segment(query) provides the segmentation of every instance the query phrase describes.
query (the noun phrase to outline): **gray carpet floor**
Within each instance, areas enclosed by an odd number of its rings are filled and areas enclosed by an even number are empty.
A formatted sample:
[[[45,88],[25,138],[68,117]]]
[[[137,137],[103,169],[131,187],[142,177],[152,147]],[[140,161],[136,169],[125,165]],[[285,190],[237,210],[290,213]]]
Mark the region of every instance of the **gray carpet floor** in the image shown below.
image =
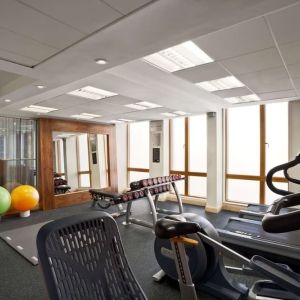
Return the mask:
[[[154,235],[150,229],[135,225],[126,226],[122,225],[123,216],[117,219],[122,240],[127,257],[138,280],[149,300],[160,299],[180,299],[180,294],[178,288],[168,280],[158,283],[153,282],[152,275],[158,271],[159,267],[155,259],[153,248]],[[41,271],[39,266],[33,266],[4,242],[0,239],[0,299],[22,299],[24,300],[47,299],[47,293],[45,288]],[[48,211],[43,211],[33,212],[30,218],[23,219],[16,217],[3,218],[0,224],[0,232],[8,230],[64,217],[90,211],[90,203]],[[234,213],[222,212],[218,214],[212,214],[206,213],[202,208],[189,205],[184,205],[185,212],[194,212],[206,217],[218,228],[224,227],[229,217],[234,216]],[[146,202],[141,199],[133,204],[133,214],[142,219],[151,219]],[[161,203],[160,206],[164,208],[174,208],[174,204],[170,203]],[[199,294],[200,299],[215,299],[207,295]],[[107,211],[112,213],[116,209],[112,207]]]

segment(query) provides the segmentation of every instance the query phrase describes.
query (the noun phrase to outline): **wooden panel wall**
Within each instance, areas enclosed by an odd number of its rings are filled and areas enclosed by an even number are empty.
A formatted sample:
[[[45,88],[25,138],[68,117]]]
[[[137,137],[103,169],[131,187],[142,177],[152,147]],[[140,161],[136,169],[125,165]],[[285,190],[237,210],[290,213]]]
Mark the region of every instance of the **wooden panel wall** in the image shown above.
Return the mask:
[[[117,189],[117,174],[116,151],[116,142],[115,125],[109,125],[60,120],[43,118],[38,120],[38,188],[40,195],[40,204],[42,209],[46,210],[87,201],[88,193],[85,191],[54,196],[53,167],[52,138],[52,134],[54,131],[99,134],[104,134],[108,135],[108,151],[109,173],[109,181],[112,188]]]

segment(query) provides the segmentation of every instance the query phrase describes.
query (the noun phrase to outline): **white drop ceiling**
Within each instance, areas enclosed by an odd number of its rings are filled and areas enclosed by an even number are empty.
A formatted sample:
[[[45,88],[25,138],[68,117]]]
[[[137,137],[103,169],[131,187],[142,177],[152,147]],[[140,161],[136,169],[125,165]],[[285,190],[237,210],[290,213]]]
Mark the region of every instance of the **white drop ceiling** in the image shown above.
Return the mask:
[[[84,113],[102,115],[91,120],[95,122],[106,122],[117,119],[143,120],[163,119],[162,113],[171,113],[175,111],[182,111],[193,114],[215,111],[221,108],[240,104],[229,104],[224,98],[256,94],[262,102],[294,100],[299,98],[300,86],[300,0],[207,0],[203,1],[185,0],[102,0],[51,0],[1,0],[0,5],[0,116],[49,117],[68,119],[73,115]],[[213,62],[171,73],[157,68],[143,61],[143,57],[189,40],[192,41],[212,58]],[[210,93],[196,86],[195,83],[218,79],[227,76],[234,76],[246,86],[232,89],[217,91]],[[66,94],[86,86],[91,86],[119,94],[105,99],[93,100]],[[164,107],[139,111],[123,106],[141,101],[150,101]],[[30,105],[44,106],[58,109],[49,113],[40,115],[19,110]],[[97,58],[104,58],[108,62],[105,66],[94,63]],[[46,85],[45,89],[37,89],[35,85]],[[3,99],[12,99],[9,104]]]

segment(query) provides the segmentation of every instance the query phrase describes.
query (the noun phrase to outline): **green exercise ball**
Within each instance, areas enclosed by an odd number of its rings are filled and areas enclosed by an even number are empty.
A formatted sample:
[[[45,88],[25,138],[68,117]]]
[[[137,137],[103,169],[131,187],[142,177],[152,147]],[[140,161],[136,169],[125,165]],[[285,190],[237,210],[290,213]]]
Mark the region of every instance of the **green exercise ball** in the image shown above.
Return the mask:
[[[5,188],[1,187],[0,188],[0,215],[1,215],[8,211],[11,205],[11,198],[10,194]]]

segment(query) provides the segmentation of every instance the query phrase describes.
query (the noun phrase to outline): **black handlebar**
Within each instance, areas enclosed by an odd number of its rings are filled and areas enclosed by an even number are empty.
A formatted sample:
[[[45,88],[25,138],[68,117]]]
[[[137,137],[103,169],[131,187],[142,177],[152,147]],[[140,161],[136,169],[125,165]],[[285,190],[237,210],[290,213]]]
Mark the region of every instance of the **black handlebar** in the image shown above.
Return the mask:
[[[291,182],[298,184],[300,184],[300,180],[290,177],[288,173],[288,169],[289,169],[299,164],[300,164],[300,154],[298,154],[295,158],[295,159],[289,162],[282,164],[271,169],[268,173],[266,179],[267,186],[268,186],[270,190],[277,194],[284,196],[292,194],[291,192],[277,188],[273,185],[272,179],[275,173],[279,171],[283,171],[284,173],[285,178]]]
[[[300,193],[295,194],[291,194],[277,200],[271,205],[262,220],[262,225],[264,230],[271,233],[279,233],[292,231],[296,230],[300,230],[300,210],[298,210],[283,214],[279,214],[281,209],[298,205],[300,205]]]

